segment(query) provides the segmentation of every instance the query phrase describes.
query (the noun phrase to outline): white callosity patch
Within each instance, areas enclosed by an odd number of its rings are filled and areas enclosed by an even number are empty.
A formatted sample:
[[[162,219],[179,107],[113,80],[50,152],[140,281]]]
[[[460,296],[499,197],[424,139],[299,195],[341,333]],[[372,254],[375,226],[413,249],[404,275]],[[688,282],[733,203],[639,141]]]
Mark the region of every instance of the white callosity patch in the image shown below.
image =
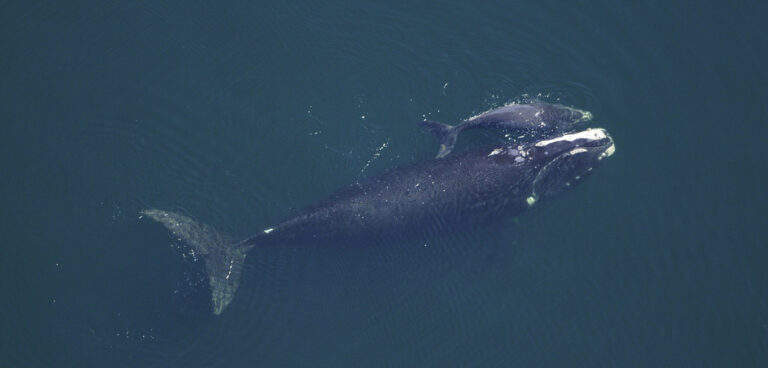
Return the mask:
[[[499,154],[503,152],[503,149],[501,148],[497,148],[488,154],[488,157],[493,156]]]
[[[267,234],[271,233],[274,229],[275,228],[269,228],[262,231],[266,234]]]
[[[538,147],[543,147],[556,142],[567,141],[573,142],[579,139],[598,140],[607,138],[608,136],[605,130],[600,128],[593,128],[589,129],[575,133],[569,134],[547,140],[540,141],[535,144]]]
[[[497,148],[491,151],[487,156],[488,157],[503,154],[507,155],[513,158],[515,163],[519,163],[525,161],[526,151],[522,150],[522,146],[518,146],[518,148],[507,147],[505,148]]]
[[[574,155],[579,153],[588,152],[588,150],[584,148],[576,148],[569,151],[569,152],[570,155]]]
[[[609,157],[615,153],[615,145],[613,144],[605,150],[599,157],[599,159],[602,159],[606,157]]]
[[[529,206],[531,206],[536,203],[536,198],[534,196],[530,196],[526,198],[526,201]]]
[[[527,152],[524,150],[522,145],[518,145],[517,149],[521,156],[524,157],[527,155]]]

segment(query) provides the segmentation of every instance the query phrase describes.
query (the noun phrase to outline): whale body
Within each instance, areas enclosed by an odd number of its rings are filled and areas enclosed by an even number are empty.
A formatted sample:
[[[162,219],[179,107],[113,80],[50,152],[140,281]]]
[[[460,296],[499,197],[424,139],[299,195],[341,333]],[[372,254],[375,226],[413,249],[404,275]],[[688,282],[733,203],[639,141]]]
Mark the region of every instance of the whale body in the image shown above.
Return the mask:
[[[538,102],[529,104],[512,104],[493,109],[466,120],[457,125],[453,126],[434,121],[426,120],[419,123],[422,128],[436,135],[440,142],[440,147],[436,157],[441,158],[447,156],[453,148],[458,138],[458,134],[462,131],[470,129],[487,129],[500,131],[506,133],[527,134],[534,138],[543,137],[572,130],[579,123],[586,122],[592,120],[592,115],[589,111],[585,111],[561,105]]]
[[[602,159],[613,154],[615,147],[612,139],[604,129],[588,129],[583,131],[516,145],[506,145],[473,149],[441,159],[433,159],[398,167],[341,189],[327,198],[244,240],[235,241],[184,215],[156,209],[143,210],[142,214],[161,223],[175,235],[189,244],[204,259],[212,295],[213,313],[221,314],[232,300],[238,287],[242,268],[246,255],[251,249],[276,245],[323,245],[369,243],[396,238],[416,238],[426,240],[438,234],[475,226],[520,214],[539,200],[549,198],[579,183],[592,173]]]

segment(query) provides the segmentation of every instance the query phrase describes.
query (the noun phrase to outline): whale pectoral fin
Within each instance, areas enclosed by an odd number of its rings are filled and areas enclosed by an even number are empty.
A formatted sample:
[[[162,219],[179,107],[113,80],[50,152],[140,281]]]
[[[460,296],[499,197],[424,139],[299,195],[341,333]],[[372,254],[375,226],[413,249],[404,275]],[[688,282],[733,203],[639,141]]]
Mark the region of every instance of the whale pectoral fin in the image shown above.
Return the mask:
[[[213,314],[220,315],[233,299],[238,287],[242,269],[247,252],[251,248],[241,243],[235,244],[227,237],[221,235],[208,225],[199,223],[186,216],[161,210],[149,209],[140,213],[160,223],[180,239],[191,246],[196,252],[200,253],[205,263],[205,268],[212,294],[212,299]]]

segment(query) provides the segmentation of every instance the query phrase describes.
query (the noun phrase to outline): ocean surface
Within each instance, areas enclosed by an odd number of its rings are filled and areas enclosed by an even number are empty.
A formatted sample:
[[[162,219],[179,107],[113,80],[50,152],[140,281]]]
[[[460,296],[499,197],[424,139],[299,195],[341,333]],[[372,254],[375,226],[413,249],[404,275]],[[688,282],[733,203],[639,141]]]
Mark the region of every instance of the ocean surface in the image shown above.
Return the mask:
[[[0,280],[0,367],[317,367],[768,366],[768,120],[768,7],[765,2],[465,1],[422,2],[368,1],[295,2],[199,1],[13,1],[0,4]],[[396,166],[434,157],[438,142],[415,124],[425,118],[453,124],[490,108],[537,100],[590,110],[595,116],[589,126],[606,128],[616,141],[616,153],[583,184],[504,223],[421,243],[374,247],[279,247],[249,252],[237,297],[221,316],[213,316],[202,259],[158,224],[138,215],[143,208],[158,208],[182,213],[235,238],[246,238],[346,185]],[[463,132],[456,151],[504,139],[499,133]]]

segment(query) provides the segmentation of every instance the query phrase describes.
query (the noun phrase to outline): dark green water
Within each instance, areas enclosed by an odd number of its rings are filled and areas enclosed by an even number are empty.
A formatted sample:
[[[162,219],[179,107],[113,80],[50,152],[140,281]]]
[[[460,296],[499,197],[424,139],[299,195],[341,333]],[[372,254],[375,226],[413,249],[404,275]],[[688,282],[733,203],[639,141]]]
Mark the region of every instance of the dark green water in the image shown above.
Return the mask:
[[[0,4],[0,161],[2,165],[0,232],[4,238],[0,260],[0,365],[4,367],[503,366],[757,366],[768,365],[768,254],[766,182],[768,8],[758,2],[646,3],[532,1],[527,4],[451,2],[392,3],[355,1],[326,3],[184,2],[16,2]],[[433,157],[437,142],[413,124],[425,116],[450,123],[503,104],[533,97],[593,111],[593,126],[606,128],[616,140],[617,152],[583,185],[507,223],[475,233],[460,233],[432,243],[354,250],[278,248],[251,252],[237,297],[223,316],[212,316],[202,263],[160,226],[139,218],[139,211],[150,206],[184,213],[235,237],[245,237],[326,196],[336,188],[400,164]],[[459,149],[495,139],[493,135],[473,132],[461,137]]]

